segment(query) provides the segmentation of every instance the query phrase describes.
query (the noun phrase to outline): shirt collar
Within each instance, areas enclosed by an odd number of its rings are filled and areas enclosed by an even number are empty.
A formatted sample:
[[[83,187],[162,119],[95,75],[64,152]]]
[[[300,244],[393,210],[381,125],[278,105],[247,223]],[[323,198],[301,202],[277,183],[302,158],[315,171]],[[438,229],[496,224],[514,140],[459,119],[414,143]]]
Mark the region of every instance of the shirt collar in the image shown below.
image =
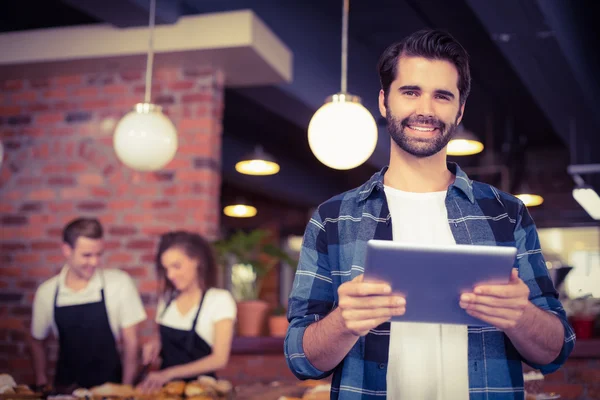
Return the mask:
[[[472,204],[475,202],[472,185],[472,182],[464,171],[454,162],[447,162],[447,167],[456,177],[455,181],[449,188],[455,187],[464,193]],[[383,180],[384,182],[384,176],[389,167],[385,166],[380,171],[376,173],[365,183],[360,188],[359,186],[357,201],[361,202],[367,200],[375,188],[382,191],[384,187]]]
[[[69,267],[66,263],[62,268],[59,275],[59,284],[60,292],[65,293],[80,293],[85,292],[89,290],[94,290],[101,289],[102,285],[98,270],[98,267],[95,271],[94,274],[90,280],[85,288],[79,291],[75,291],[66,286],[66,279]]]

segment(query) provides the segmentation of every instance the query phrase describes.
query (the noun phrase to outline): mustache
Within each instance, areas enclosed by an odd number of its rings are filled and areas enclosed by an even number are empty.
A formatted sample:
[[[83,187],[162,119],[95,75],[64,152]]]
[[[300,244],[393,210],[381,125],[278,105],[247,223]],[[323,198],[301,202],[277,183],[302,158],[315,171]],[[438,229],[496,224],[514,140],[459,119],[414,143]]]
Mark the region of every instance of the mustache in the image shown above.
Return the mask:
[[[441,129],[439,130],[444,131],[446,127],[446,124],[435,117],[413,116],[405,118],[401,121],[401,126],[405,127],[409,125],[427,125],[436,128]]]

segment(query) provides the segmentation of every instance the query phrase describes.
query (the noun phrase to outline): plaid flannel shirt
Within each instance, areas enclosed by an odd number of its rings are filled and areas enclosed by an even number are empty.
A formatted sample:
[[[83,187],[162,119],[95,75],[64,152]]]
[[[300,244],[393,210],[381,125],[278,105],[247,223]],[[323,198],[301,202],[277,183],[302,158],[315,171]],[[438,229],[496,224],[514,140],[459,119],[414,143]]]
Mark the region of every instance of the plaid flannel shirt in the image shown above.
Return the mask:
[[[314,367],[306,357],[303,348],[303,336],[307,327],[325,317],[338,305],[338,286],[364,272],[364,263],[367,241],[371,239],[392,240],[392,222],[384,191],[383,179],[387,166],[361,186],[334,197],[320,205],[308,223],[305,233],[298,267],[289,300],[288,317],[290,324],[285,341],[284,350],[287,364],[299,379],[321,379],[333,373],[331,399],[383,399],[386,395],[386,379],[389,343],[390,322],[385,323],[361,337],[339,365],[331,371],[322,371]],[[503,332],[493,327],[468,327],[469,399],[524,399],[522,361],[546,374],[557,370],[567,359],[575,344],[575,335],[569,324],[545,265],[535,225],[527,209],[520,200],[487,184],[470,180],[456,164],[448,162],[448,169],[456,175],[455,181],[448,189],[445,202],[448,214],[448,222],[457,244],[513,246],[518,249],[515,264],[521,278],[530,288],[530,301],[538,307],[556,315],[564,326],[564,343],[558,358],[546,365],[537,365],[523,358]]]

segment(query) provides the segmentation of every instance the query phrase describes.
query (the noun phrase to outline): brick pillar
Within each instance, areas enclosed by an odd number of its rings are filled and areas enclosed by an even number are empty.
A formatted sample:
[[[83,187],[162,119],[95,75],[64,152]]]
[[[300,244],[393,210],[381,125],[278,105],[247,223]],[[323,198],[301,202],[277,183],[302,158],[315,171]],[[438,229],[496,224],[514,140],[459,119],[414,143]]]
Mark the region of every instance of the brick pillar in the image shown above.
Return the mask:
[[[123,269],[133,276],[143,297],[150,319],[143,325],[143,335],[147,336],[152,332],[157,288],[153,265],[158,234],[173,229],[188,229],[205,235],[212,240],[218,234],[220,211],[219,205],[222,119],[224,78],[222,72],[209,69],[185,70],[174,68],[154,71],[153,101],[163,106],[178,130],[179,148],[173,161],[161,171],[152,173],[137,173],[122,165],[116,157],[112,144],[114,128],[119,119],[143,99],[144,79],[142,71],[124,71],[91,75],[85,74],[38,79],[0,81],[0,137],[5,147],[5,158],[0,173],[0,371],[11,373],[18,382],[33,382],[32,367],[25,339],[30,326],[32,300],[37,286],[58,272],[64,261],[60,251],[62,227],[71,219],[81,216],[97,216],[104,225],[106,246],[103,266]]]

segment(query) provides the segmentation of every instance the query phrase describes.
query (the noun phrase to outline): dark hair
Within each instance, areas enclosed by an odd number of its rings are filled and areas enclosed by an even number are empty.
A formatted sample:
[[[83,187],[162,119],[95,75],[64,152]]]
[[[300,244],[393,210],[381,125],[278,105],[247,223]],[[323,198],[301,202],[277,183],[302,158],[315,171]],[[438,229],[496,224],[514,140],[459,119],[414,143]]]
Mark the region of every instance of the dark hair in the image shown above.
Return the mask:
[[[461,107],[465,103],[470,91],[471,83],[468,54],[459,42],[446,31],[426,29],[414,33],[399,42],[393,44],[386,49],[381,56],[378,65],[381,87],[384,93],[386,104],[391,84],[396,79],[398,66],[400,57],[421,57],[433,60],[445,60],[454,64],[457,69],[459,77],[457,86],[460,94],[460,103]]]
[[[156,272],[160,282],[159,287],[160,295],[168,299],[174,294],[175,288],[168,279],[161,261],[162,255],[168,250],[172,248],[177,248],[181,250],[189,257],[197,261],[197,272],[200,288],[204,291],[215,286],[217,270],[216,259],[211,244],[199,234],[185,231],[176,231],[163,234],[160,238],[156,259]]]
[[[96,218],[77,218],[66,225],[63,231],[63,242],[67,243],[72,248],[74,248],[76,242],[79,237],[84,237],[92,239],[101,239],[103,236],[103,229],[101,224]]]

